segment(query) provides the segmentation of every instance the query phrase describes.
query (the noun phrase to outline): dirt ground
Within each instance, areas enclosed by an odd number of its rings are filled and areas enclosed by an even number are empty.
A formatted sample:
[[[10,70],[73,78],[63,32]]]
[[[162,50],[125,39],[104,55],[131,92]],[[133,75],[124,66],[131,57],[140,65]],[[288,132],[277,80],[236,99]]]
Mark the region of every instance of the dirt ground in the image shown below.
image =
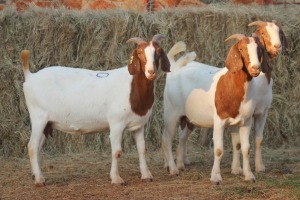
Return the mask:
[[[138,157],[137,152],[123,153],[120,164],[120,175],[126,182],[126,186],[114,186],[110,184],[109,175],[111,159],[110,153],[105,153],[89,152],[77,154],[72,154],[51,156],[44,153],[42,157],[42,170],[46,179],[46,187],[35,187],[31,178],[31,172],[28,158],[0,158],[0,199],[118,199],[228,199],[300,199],[300,148],[272,149],[264,149],[263,154],[264,159],[267,169],[265,173],[255,173],[256,179],[256,183],[245,182],[241,176],[232,175],[230,172],[231,155],[230,150],[226,150],[221,165],[223,181],[221,185],[215,185],[210,182],[210,172],[213,161],[212,149],[205,149],[198,147],[193,147],[189,152],[191,163],[179,176],[170,176],[163,166],[162,151],[148,152],[148,166],[154,177],[152,182],[141,181],[138,162]],[[251,162],[252,170],[255,163]]]

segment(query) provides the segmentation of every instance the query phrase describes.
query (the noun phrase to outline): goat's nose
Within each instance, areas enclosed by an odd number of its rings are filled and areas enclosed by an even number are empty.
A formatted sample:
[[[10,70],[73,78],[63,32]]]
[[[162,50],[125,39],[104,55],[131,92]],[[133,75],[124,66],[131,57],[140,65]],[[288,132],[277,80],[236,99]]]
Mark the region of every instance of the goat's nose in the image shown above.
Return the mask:
[[[150,75],[154,75],[155,73],[155,71],[153,70],[148,70],[148,72]]]
[[[274,47],[278,49],[281,48],[281,44],[278,44],[274,45]]]
[[[259,72],[260,72],[260,65],[253,65],[251,68],[252,72],[256,73]]]

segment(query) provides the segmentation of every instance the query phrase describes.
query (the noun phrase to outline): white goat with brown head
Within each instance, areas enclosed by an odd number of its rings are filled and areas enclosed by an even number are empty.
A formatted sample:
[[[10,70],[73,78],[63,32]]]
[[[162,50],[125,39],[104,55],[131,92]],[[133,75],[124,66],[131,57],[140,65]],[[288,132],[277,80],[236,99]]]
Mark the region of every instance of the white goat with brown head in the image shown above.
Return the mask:
[[[231,47],[226,60],[226,68],[222,69],[196,62],[190,62],[184,66],[179,66],[173,62],[174,55],[172,53],[176,53],[176,49],[181,49],[182,43],[177,43],[170,51],[168,55],[171,65],[171,72],[167,74],[166,84],[164,94],[164,129],[162,139],[162,145],[165,155],[165,164],[169,169],[171,174],[179,174],[178,168],[184,167],[184,156],[180,156],[176,166],[172,153],[172,142],[179,120],[182,130],[180,134],[179,151],[184,154],[185,143],[187,138],[194,126],[203,127],[213,127],[214,155],[214,163],[211,175],[211,181],[218,183],[222,181],[220,169],[220,163],[223,153],[223,132],[226,127],[231,126],[238,125],[242,134],[241,143],[244,162],[243,169],[245,180],[256,180],[249,165],[249,137],[251,125],[251,119],[253,111],[258,100],[257,90],[259,86],[253,77],[257,77],[260,74],[261,70],[265,71],[269,66],[268,56],[263,55],[263,48],[257,38],[250,37],[246,37],[240,34],[229,37],[226,41],[237,37],[238,42]],[[188,56],[188,59],[192,58]]]
[[[45,181],[40,168],[39,152],[47,136],[52,134],[52,130],[54,129],[73,134],[82,134],[95,133],[104,130],[110,130],[110,137],[112,152],[112,163],[110,175],[113,184],[124,184],[123,179],[119,176],[118,164],[122,152],[121,145],[122,135],[125,130],[133,131],[139,155],[141,178],[152,180],[152,175],[148,169],[145,158],[144,126],[149,118],[151,113],[154,100],[154,79],[156,77],[160,59],[163,72],[168,72],[170,65],[168,59],[163,50],[159,45],[159,41],[163,37],[159,34],[154,36],[150,42],[145,41],[140,38],[133,38],[128,40],[128,42],[136,42],[137,46],[131,55],[128,66],[117,69],[105,71],[96,71],[76,68],[57,66],[45,68],[35,73],[30,72],[28,63],[29,51],[22,51],[21,56],[25,78],[23,86],[26,102],[29,111],[32,128],[32,132],[28,146],[28,150],[33,174],[35,178],[35,184],[38,186],[43,186]]]

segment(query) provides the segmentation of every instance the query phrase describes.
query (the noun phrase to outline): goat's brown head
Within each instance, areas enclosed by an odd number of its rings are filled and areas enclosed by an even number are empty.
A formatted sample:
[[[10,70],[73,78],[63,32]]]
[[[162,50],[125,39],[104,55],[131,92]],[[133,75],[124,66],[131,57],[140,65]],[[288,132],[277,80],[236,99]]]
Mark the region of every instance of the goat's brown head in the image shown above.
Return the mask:
[[[288,53],[287,52],[288,45],[286,37],[281,28],[277,25],[275,20],[271,21],[273,22],[257,21],[253,22],[247,25],[250,26],[258,26],[257,30],[255,32],[261,43],[263,44],[267,51],[271,59],[275,58],[278,54],[282,52],[284,54]]]
[[[170,71],[170,63],[163,49],[159,46],[159,42],[162,38],[162,34],[158,34],[153,36],[152,40],[149,42],[147,42],[142,39],[138,37],[131,38],[126,42],[134,42],[138,45],[137,46],[132,53],[129,60],[128,65],[128,70],[131,75],[134,75],[140,73],[144,73],[146,78],[150,80],[154,80],[157,74],[158,69],[159,65],[159,61],[160,59],[162,69],[165,73]]]
[[[225,64],[229,71],[233,73],[237,72],[241,70],[245,67],[245,68],[250,76],[255,77],[259,75],[261,71],[261,67],[262,47],[261,48],[255,39],[255,38],[251,37],[247,37],[242,34],[234,34],[225,40],[225,42],[232,39],[238,39],[238,42],[232,46],[227,56]]]

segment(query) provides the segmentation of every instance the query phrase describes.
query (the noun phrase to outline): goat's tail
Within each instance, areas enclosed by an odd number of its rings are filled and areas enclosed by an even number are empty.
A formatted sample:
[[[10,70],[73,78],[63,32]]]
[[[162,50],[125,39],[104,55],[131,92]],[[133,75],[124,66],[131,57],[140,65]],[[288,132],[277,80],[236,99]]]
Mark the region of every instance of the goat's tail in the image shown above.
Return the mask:
[[[194,61],[196,57],[197,56],[195,52],[193,51],[194,52],[190,52],[180,57],[176,62],[176,69],[180,68],[184,66],[190,62]]]
[[[29,67],[29,56],[30,54],[29,50],[22,50],[21,54],[21,58],[23,71],[25,78],[26,80],[26,78],[30,72]]]
[[[176,61],[175,60],[174,56],[177,54],[186,50],[186,45],[184,42],[180,41],[179,41],[171,48],[167,55],[169,60],[171,64],[171,68],[170,70],[171,72],[175,71],[180,68],[184,66],[188,63],[195,60],[196,56],[196,53],[193,51],[194,52],[190,52],[182,56]]]
[[[176,67],[175,66],[175,62],[176,64],[174,56],[179,53],[186,50],[186,44],[184,42],[180,41],[175,44],[174,45],[169,51],[167,55],[168,58],[170,62],[171,66],[170,72],[171,71],[172,73],[172,68]]]

